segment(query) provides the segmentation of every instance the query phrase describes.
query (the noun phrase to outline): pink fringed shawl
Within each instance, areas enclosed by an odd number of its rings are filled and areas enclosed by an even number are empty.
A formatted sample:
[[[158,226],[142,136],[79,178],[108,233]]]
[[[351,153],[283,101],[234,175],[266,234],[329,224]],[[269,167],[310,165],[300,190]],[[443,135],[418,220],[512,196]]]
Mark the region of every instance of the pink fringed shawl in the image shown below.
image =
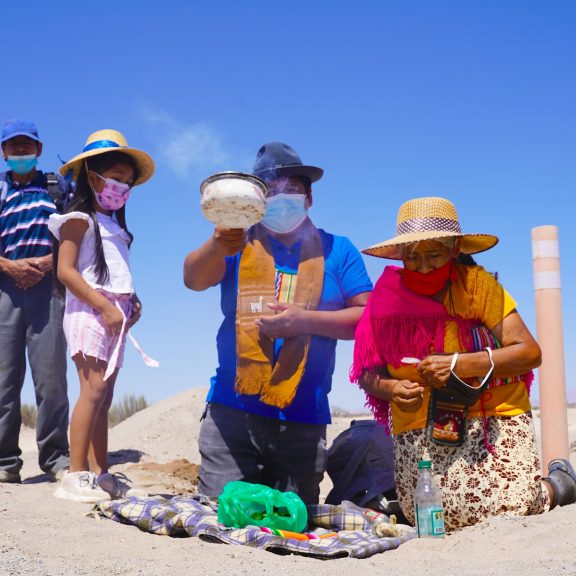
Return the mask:
[[[394,266],[387,266],[378,281],[356,330],[353,364],[350,373],[351,382],[358,382],[364,371],[384,366],[388,363],[398,368],[401,364],[401,359],[406,356],[421,358],[428,356],[431,352],[440,353],[444,352],[444,341],[447,321],[452,320],[458,323],[461,342],[465,350],[472,349],[470,329],[478,323],[449,315],[443,304],[405,288],[401,280],[401,268]],[[372,411],[376,419],[391,430],[389,402],[367,394],[367,405]]]
[[[471,349],[470,329],[479,323],[448,314],[443,304],[428,297],[419,295],[411,290],[405,288],[401,280],[401,268],[388,265],[379,279],[356,331],[355,339],[354,362],[351,373],[352,380],[356,381],[364,370],[387,364],[397,367],[401,366],[401,358],[408,356],[422,358],[428,356],[431,352],[440,353],[444,352],[444,343],[446,322],[452,320],[458,323],[462,343],[465,349]]]
[[[447,322],[452,321],[457,323],[461,351],[475,351],[472,329],[483,326],[479,320],[468,320],[457,315],[453,316],[449,315],[443,304],[428,297],[419,295],[405,287],[402,282],[401,268],[389,265],[384,271],[377,283],[356,330],[353,364],[350,373],[350,380],[357,383],[365,370],[375,369],[389,364],[395,367],[401,366],[401,359],[406,356],[422,359],[432,353],[443,353]],[[391,430],[389,402],[367,394],[367,405],[372,411],[376,419]],[[534,376],[530,373],[523,378],[528,388]],[[506,383],[503,379],[496,379],[489,388]],[[494,340],[493,347],[498,347],[498,343]]]

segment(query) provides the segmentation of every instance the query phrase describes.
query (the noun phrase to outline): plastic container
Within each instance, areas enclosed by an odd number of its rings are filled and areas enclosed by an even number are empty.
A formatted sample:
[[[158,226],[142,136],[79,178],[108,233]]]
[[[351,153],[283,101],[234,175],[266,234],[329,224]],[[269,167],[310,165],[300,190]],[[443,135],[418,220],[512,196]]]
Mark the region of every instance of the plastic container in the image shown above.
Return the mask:
[[[445,529],[443,508],[441,491],[434,479],[432,475],[432,463],[427,460],[423,460],[418,463],[418,477],[416,487],[414,491],[414,505],[416,520],[416,529],[420,538],[428,537],[437,538],[443,538],[445,535]]]
[[[266,211],[266,204],[267,186],[262,180],[252,175],[239,172],[222,172],[211,176],[202,182],[200,187],[201,193],[201,211],[207,219],[218,226],[224,228],[247,228],[261,221]]]

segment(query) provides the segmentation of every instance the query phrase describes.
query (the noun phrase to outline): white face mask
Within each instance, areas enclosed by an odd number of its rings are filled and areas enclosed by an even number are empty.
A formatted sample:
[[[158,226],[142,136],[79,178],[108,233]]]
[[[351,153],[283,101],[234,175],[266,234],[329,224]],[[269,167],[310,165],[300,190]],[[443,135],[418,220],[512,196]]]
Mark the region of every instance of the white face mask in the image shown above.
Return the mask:
[[[263,225],[270,230],[277,233],[287,233],[291,232],[301,225],[307,217],[306,198],[306,194],[290,194],[280,193],[271,197],[267,198],[267,206],[265,215],[262,221]]]

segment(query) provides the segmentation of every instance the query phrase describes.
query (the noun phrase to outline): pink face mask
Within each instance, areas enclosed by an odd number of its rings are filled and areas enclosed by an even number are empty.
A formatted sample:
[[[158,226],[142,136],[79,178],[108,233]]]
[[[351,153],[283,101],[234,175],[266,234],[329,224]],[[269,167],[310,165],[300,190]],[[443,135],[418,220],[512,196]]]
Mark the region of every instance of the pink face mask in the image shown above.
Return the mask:
[[[118,210],[124,206],[128,200],[130,195],[131,189],[131,185],[122,183],[110,178],[105,178],[94,172],[100,179],[104,180],[104,185],[102,191],[98,193],[95,191],[95,197],[98,204],[102,209],[112,211]]]

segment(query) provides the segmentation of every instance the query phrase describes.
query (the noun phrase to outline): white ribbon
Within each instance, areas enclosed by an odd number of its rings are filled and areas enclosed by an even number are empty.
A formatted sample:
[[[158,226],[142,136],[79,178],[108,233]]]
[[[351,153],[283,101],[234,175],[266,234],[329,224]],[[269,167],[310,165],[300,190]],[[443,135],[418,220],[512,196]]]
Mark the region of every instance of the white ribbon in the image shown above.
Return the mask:
[[[124,334],[126,330],[127,318],[118,302],[116,301],[116,305],[122,314],[123,318],[122,326],[119,334],[107,368],[104,375],[104,380],[107,380],[112,374],[116,368],[116,366]],[[152,367],[159,367],[159,362],[144,353],[135,338],[128,331],[127,335],[137,351],[141,356],[146,365]]]
[[[137,341],[133,335],[128,331],[128,337],[132,343],[135,348],[141,356],[145,364],[150,367],[155,367],[153,368],[159,367],[159,362],[143,352]]]

